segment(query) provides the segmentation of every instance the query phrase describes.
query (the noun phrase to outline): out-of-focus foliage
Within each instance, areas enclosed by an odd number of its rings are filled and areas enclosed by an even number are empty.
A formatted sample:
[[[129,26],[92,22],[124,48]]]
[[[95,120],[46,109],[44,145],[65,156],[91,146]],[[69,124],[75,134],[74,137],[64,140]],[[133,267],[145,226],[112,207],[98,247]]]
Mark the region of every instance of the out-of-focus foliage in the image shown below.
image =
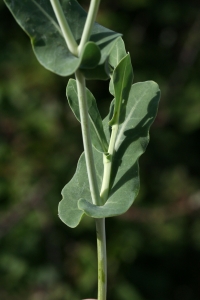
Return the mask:
[[[199,217],[200,199],[200,57],[200,5],[198,1],[120,0],[116,2],[109,0],[102,2],[97,22],[115,31],[124,33],[126,48],[131,54],[135,77],[135,82],[146,80],[154,80],[159,83],[162,93],[160,109],[155,123],[151,129],[151,140],[146,152],[140,161],[141,171],[141,191],[134,205],[128,213],[120,217],[107,219],[108,268],[109,278],[108,300],[198,300],[200,296],[200,221]],[[57,215],[57,205],[61,198],[60,191],[74,173],[77,160],[82,150],[80,127],[69,108],[65,96],[66,78],[60,78],[43,69],[35,59],[28,39],[15,22],[6,7],[0,1],[0,180],[0,299],[5,300],[79,300],[83,297],[96,297],[96,256],[95,227],[93,221],[85,217],[81,226],[73,230],[62,224]],[[110,102],[107,82],[98,82],[94,81],[87,84],[97,98],[102,117],[106,115]],[[87,7],[89,1],[84,1],[83,5]]]

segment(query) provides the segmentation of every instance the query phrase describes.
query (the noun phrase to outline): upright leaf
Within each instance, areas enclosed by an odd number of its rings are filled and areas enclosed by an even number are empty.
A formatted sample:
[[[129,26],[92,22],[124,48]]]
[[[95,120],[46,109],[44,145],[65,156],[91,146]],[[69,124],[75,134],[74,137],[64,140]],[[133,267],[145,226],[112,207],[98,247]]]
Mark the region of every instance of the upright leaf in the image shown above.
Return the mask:
[[[114,111],[113,116],[109,123],[109,125],[113,125],[115,124],[122,123],[124,120],[126,110],[126,106],[129,95],[129,94],[133,80],[133,72],[130,58],[130,54],[127,54],[120,62],[114,70],[113,75],[113,80],[114,92],[115,100]]]
[[[123,58],[127,55],[124,43],[121,37],[118,37],[115,44],[113,47],[111,52],[109,56],[109,63],[112,69],[114,70],[118,65]],[[114,96],[114,95],[113,77],[111,73],[111,79],[109,85],[109,89],[110,93]]]
[[[111,52],[109,56],[109,64],[114,68],[112,69],[116,68],[120,61],[127,55],[123,39],[120,37],[118,38],[117,39],[115,45],[113,47]]]
[[[94,97],[91,92],[87,89],[86,92],[87,98],[88,112],[90,124],[91,136],[93,146],[99,151],[102,152],[107,152],[108,148],[108,144],[104,131],[101,117],[97,107],[95,98]],[[79,122],[80,120],[80,115],[78,99],[78,95],[76,82],[74,79],[70,79],[67,86],[67,96],[69,104]]]
[[[75,57],[69,52],[49,0],[4,0],[4,1],[12,13],[18,23],[22,28],[30,37],[34,52],[37,58],[42,65],[49,70],[61,76],[67,76],[72,74],[81,66],[82,58],[85,57],[86,53],[79,58]],[[72,32],[78,44],[79,43],[87,16],[87,14],[77,2],[76,0],[61,0],[61,5]],[[104,27],[96,23],[95,22],[92,32],[90,40],[96,44],[100,50],[101,54],[101,57],[98,63],[100,65],[104,64],[114,44],[115,40],[119,35],[119,34]],[[93,56],[97,55],[96,49],[93,49],[90,53],[91,60],[93,60]],[[90,65],[84,63],[83,67],[90,66]]]

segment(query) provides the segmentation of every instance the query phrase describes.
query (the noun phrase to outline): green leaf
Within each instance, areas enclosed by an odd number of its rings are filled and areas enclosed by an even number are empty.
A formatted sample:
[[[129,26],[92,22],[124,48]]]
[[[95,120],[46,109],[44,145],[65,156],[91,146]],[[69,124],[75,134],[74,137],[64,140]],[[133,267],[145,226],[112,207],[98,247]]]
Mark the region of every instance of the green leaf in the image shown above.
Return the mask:
[[[139,189],[139,174],[138,159],[145,151],[149,141],[149,129],[155,118],[157,111],[160,94],[158,86],[155,82],[147,81],[148,82],[139,83],[132,85],[127,105],[125,121],[120,124],[115,146],[115,152],[111,179],[110,192],[107,202],[102,206],[96,206],[92,204],[84,156],[83,153],[79,161],[76,172],[73,178],[64,188],[62,192],[63,199],[59,204],[59,216],[64,223],[71,227],[76,227],[79,223],[84,213],[95,218],[109,217],[119,215],[127,211],[132,204],[138,193]],[[103,173],[102,154],[93,148],[99,190],[101,186]],[[103,122],[105,131],[107,138],[110,136],[108,122],[109,116]],[[113,109],[113,102],[111,105],[111,112]]]
[[[123,122],[125,117],[127,100],[128,100],[129,94],[133,80],[133,72],[131,63],[130,54],[127,54],[119,63],[115,69],[114,70],[112,78],[113,82],[114,89],[115,103],[114,109],[113,116],[109,123],[110,126]]]
[[[109,56],[109,63],[113,70],[117,67],[120,61],[127,55],[124,43],[121,37],[120,37],[118,38],[117,38],[116,42]],[[109,89],[110,93],[114,96],[114,89],[113,82],[113,78],[111,75],[111,79],[109,85]]]
[[[74,73],[80,66],[84,68],[91,67],[89,63],[90,57],[92,62],[92,67],[96,66],[97,56],[97,52],[91,44],[79,58],[75,57],[69,52],[49,0],[4,0],[13,15],[18,23],[29,36],[31,39],[33,50],[39,62],[47,69],[61,76],[68,76]],[[61,0],[60,2],[69,25],[78,44],[81,38],[87,14],[79,4],[74,0]],[[115,42],[115,40],[120,34],[110,30],[96,23],[94,23],[90,41],[96,44],[100,50],[101,54],[101,57],[98,63],[100,65],[104,64]]]
[[[80,60],[81,62],[80,68],[87,69],[91,69],[95,68],[98,64],[101,58],[101,53],[99,47],[93,42],[89,42],[85,44],[84,49],[81,56]]]
[[[118,38],[117,38],[116,42],[110,54],[109,59],[109,64],[114,68],[116,68],[120,61],[127,55],[124,43],[122,38],[120,37]]]
[[[87,89],[86,88],[87,100],[88,110],[90,125],[92,143],[93,145],[98,151],[103,152],[107,152],[108,148],[108,144],[104,131],[101,117],[97,107],[95,98],[94,97],[91,92]],[[72,110],[79,122],[80,122],[80,115],[78,97],[77,87],[76,82],[74,79],[70,79],[67,86],[67,96],[69,104]]]
[[[82,154],[78,162],[78,163],[75,175],[73,177],[70,182],[66,185],[62,191],[62,195],[63,199],[59,204],[58,209],[59,216],[62,221],[67,225],[72,228],[76,227],[79,223],[84,213],[83,211],[79,210],[77,203],[79,199],[85,197],[90,200],[91,198],[92,197],[87,198],[90,194],[89,185],[87,175],[85,160],[84,153],[82,153]]]
[[[102,64],[92,69],[81,69],[84,75],[87,80],[105,80],[109,79],[109,75],[110,71],[109,66],[107,60]]]
[[[139,170],[138,159],[145,151],[149,141],[149,129],[155,118],[157,111],[158,104],[160,96],[160,92],[158,86],[155,82],[149,81],[150,82],[139,83],[132,85],[127,106],[126,117],[124,123],[122,123],[119,129],[115,145],[115,151],[111,181],[111,188],[107,202],[102,206],[95,206],[86,198],[78,200],[78,208],[91,217],[98,218],[115,216],[126,212],[132,204],[138,193],[139,189]]]

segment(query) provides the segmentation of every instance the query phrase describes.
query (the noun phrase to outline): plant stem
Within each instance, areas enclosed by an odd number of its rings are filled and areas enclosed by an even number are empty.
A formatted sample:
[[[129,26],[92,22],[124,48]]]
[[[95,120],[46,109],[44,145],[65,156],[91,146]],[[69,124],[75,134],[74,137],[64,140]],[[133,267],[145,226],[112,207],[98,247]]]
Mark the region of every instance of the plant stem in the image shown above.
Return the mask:
[[[107,263],[106,244],[105,224],[105,218],[101,218],[103,219],[96,219],[96,224],[97,240],[97,244],[98,264],[98,300],[106,300],[107,288]]]
[[[81,53],[84,46],[89,40],[89,39],[91,35],[92,28],[96,18],[100,2],[100,0],[91,0],[89,9],[88,14],[85,25],[83,31],[80,43],[78,47],[78,50],[79,54]]]
[[[115,150],[115,143],[119,126],[120,125],[116,124],[112,126],[112,132],[110,141],[108,149],[108,155],[106,155],[104,154],[103,160],[104,166],[104,170],[102,183],[100,195],[104,203],[107,201],[109,191],[110,187],[110,183],[112,167],[113,158]]]
[[[105,218],[101,219],[96,219],[97,242],[98,264],[98,300],[106,300],[107,286],[107,266],[106,245],[105,222]],[[103,202],[104,204],[107,200],[110,187],[110,183],[112,167],[114,153],[115,151],[115,144],[119,126],[120,125],[116,124],[112,126],[112,132],[108,150],[108,155],[103,154],[104,171],[101,189],[100,195]]]
[[[75,73],[76,77],[77,87],[79,103],[80,116],[82,132],[83,141],[85,156],[87,171],[92,200],[94,204],[99,205],[103,205],[102,200],[100,196],[98,187],[95,168],[90,134],[88,113],[86,93],[85,79],[80,70]],[[98,300],[106,300],[107,284],[107,270],[106,247],[105,220],[104,217],[101,219],[96,219],[97,244],[98,266]]]
[[[85,154],[86,165],[92,201],[94,205],[103,205],[102,199],[100,196],[99,189],[97,184],[97,180],[92,148],[91,138],[90,133],[88,112],[85,80],[84,76],[78,69],[75,74],[76,78],[78,95],[81,126],[84,150]],[[70,52],[76,56],[79,56],[86,42],[89,40],[91,32],[97,13],[99,6],[100,0],[91,0],[89,11],[84,30],[79,47],[77,47],[77,44],[66,20],[61,6],[59,0],[50,0],[51,3],[61,29]],[[107,286],[107,267],[106,244],[105,223],[105,219],[103,218],[101,219],[96,219],[97,244],[98,266],[98,300],[106,300]]]
[[[68,23],[66,19],[62,8],[60,4],[59,0],[50,0],[51,4],[62,32],[65,40],[70,52],[74,55],[78,57],[78,46],[76,40],[75,40]]]
[[[87,170],[90,189],[92,200],[95,205],[102,205],[102,201],[100,197],[99,189],[97,184],[97,180],[95,167],[94,162],[92,147],[90,132],[89,123],[88,111],[86,93],[85,79],[83,74],[79,70],[75,72],[76,77],[77,87],[79,103],[80,117],[82,133],[83,143],[85,155],[86,165]]]

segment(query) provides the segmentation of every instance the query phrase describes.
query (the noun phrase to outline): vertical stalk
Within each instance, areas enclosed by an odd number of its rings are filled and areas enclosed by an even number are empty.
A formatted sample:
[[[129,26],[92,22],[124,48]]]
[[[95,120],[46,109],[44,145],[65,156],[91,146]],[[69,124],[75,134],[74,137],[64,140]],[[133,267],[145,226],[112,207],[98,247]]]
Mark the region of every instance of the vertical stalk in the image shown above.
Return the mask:
[[[96,172],[94,162],[91,139],[90,133],[88,112],[85,80],[84,76],[78,69],[75,74],[76,78],[79,103],[79,105],[81,126],[84,150],[90,190],[92,200],[95,205],[104,205],[98,189]],[[59,24],[67,45],[71,53],[75,55],[75,56],[79,56],[85,44],[90,38],[92,28],[98,11],[100,0],[91,0],[88,16],[84,28],[83,33],[79,47],[78,48],[76,42],[65,17],[61,6],[59,0],[50,0]],[[96,219],[97,244],[98,264],[98,300],[106,300],[107,286],[107,268],[106,245],[105,223],[105,219],[103,218],[101,219]]]
[[[96,219],[96,224],[97,240],[97,244],[98,264],[98,300],[106,300],[107,288],[107,263],[106,244],[105,224],[105,218],[101,219]]]
[[[85,25],[83,31],[80,43],[78,47],[79,53],[80,54],[85,44],[86,43],[87,43],[91,35],[92,28],[96,18],[97,14],[99,8],[100,0],[91,0],[89,9],[88,14]]]
[[[90,189],[92,200],[95,205],[102,205],[102,201],[100,197],[99,188],[98,190],[97,180],[94,162],[92,147],[90,132],[89,123],[88,112],[87,101],[86,92],[85,79],[83,74],[79,70],[75,72],[76,77],[77,87],[79,103],[80,117],[82,133],[83,143],[85,153],[85,157],[87,170]]]
[[[104,165],[104,170],[102,183],[100,195],[104,203],[107,201],[110,185],[110,181],[112,168],[113,158],[115,151],[115,144],[119,126],[120,125],[116,124],[112,126],[112,132],[108,149],[108,154],[110,155],[106,156],[104,153],[104,157],[103,161]]]
[[[50,0],[51,4],[55,14],[60,27],[65,40],[68,47],[70,51],[73,55],[78,56],[78,46],[74,37],[72,33],[68,23],[66,19],[61,6],[59,0]]]

